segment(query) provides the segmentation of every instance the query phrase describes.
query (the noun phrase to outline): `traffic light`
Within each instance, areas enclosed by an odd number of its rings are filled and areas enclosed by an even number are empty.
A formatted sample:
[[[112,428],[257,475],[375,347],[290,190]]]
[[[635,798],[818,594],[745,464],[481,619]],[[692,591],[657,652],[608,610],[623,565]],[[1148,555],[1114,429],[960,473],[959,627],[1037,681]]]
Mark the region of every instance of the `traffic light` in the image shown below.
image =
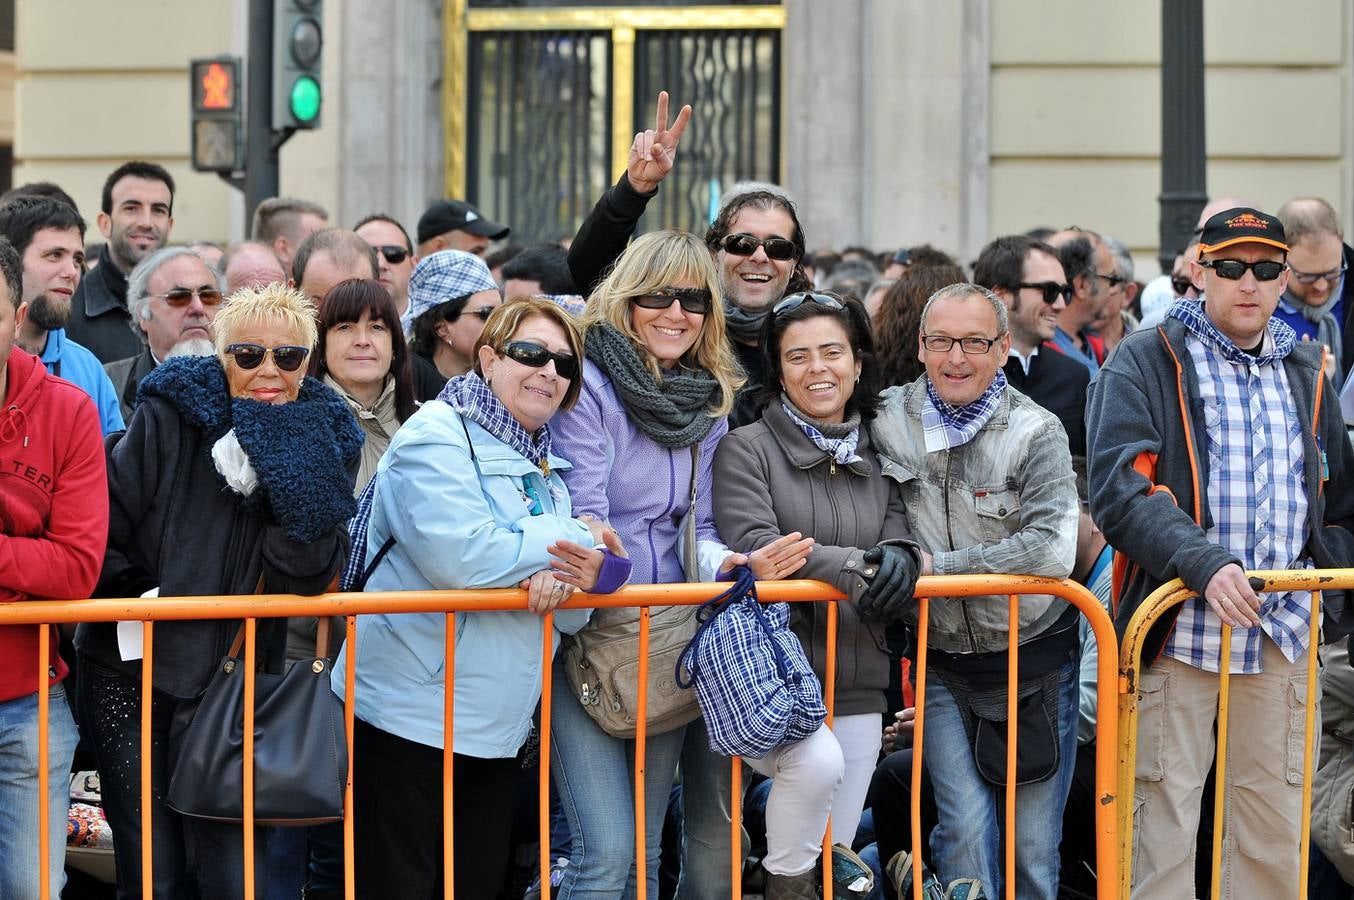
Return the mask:
[[[190,62],[192,123],[191,160],[194,169],[200,171],[232,172],[244,169],[243,114],[240,79],[241,61],[236,57],[220,57],[209,59],[197,59]]]
[[[319,126],[322,98],[321,64],[323,39],[323,0],[275,0],[273,40],[273,95],[272,126],[273,130],[311,128]]]

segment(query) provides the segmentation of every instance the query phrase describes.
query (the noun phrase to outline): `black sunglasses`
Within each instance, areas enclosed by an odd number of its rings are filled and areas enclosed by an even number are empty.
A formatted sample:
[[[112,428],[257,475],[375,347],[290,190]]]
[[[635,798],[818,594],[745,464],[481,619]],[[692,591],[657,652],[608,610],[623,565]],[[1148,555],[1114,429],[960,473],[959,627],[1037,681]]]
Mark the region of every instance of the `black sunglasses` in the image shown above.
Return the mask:
[[[556,372],[561,378],[572,380],[578,373],[578,362],[576,356],[566,353],[556,353],[539,344],[528,341],[511,341],[501,351],[504,356],[531,368],[541,368],[553,360]]]
[[[474,310],[462,310],[462,314],[473,316],[479,318],[483,323],[487,321],[498,307],[484,307]]]
[[[1072,286],[1051,281],[1046,281],[1035,283],[1022,282],[1016,285],[1017,289],[1032,289],[1041,291],[1043,300],[1046,304],[1053,305],[1060,297],[1065,301],[1070,301],[1074,290]]]
[[[700,288],[659,288],[644,294],[630,297],[630,302],[640,307],[648,309],[667,309],[675,299],[685,312],[704,315],[709,312],[712,302],[711,291]]]
[[[747,257],[753,255],[759,247],[763,248],[767,257],[774,260],[784,261],[795,259],[797,255],[797,249],[793,241],[782,238],[771,238],[761,239],[746,233],[735,233],[724,236],[719,245],[727,252],[737,256]]]
[[[1177,277],[1173,275],[1170,279],[1174,293],[1178,297],[1184,297],[1194,286],[1190,278],[1183,276]]]
[[[1198,260],[1200,266],[1214,270],[1219,277],[1229,280],[1240,280],[1248,270],[1252,271],[1257,281],[1267,282],[1277,279],[1287,267],[1285,263],[1269,260],[1249,263],[1236,259],[1206,260]]]
[[[380,245],[374,247],[385,259],[390,265],[397,265],[405,261],[411,253],[406,248],[395,245]]]
[[[172,307],[182,307],[190,303],[193,297],[197,296],[205,307],[219,305],[223,299],[220,291],[214,288],[204,287],[196,290],[184,287],[177,287],[162,293],[148,295],[161,298]]]
[[[237,366],[244,370],[253,370],[262,364],[266,355],[271,354],[278,369],[285,372],[295,372],[303,365],[310,351],[305,347],[293,345],[286,345],[270,348],[266,348],[261,345],[250,343],[234,343],[226,347],[226,352],[232,356]]]
[[[828,295],[812,292],[801,292],[784,298],[775,305],[772,310],[772,315],[776,316],[797,308],[806,302],[811,302],[829,309],[842,310],[845,306],[836,298]]]

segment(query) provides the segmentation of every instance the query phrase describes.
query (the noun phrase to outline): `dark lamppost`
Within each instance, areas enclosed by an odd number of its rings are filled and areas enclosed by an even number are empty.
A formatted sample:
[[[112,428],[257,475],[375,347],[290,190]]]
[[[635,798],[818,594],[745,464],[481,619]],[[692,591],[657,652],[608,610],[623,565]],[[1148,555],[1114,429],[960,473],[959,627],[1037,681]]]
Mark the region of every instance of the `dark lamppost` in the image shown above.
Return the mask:
[[[1207,201],[1204,97],[1203,0],[1163,0],[1161,17],[1162,37],[1161,81],[1162,91],[1161,179],[1159,241],[1162,272],[1170,273],[1175,258],[1189,242],[1199,213]]]

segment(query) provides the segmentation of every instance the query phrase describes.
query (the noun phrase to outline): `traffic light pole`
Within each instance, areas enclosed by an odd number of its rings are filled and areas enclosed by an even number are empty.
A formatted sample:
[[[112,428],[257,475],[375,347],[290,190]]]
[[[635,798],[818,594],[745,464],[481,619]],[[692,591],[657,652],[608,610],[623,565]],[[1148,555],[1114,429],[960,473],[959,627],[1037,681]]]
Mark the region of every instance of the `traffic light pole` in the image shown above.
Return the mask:
[[[276,141],[271,127],[274,0],[249,0],[247,69],[245,82],[247,91],[246,114],[246,170],[245,174],[246,222],[252,221],[254,211],[262,200],[279,195],[279,148],[282,141]]]

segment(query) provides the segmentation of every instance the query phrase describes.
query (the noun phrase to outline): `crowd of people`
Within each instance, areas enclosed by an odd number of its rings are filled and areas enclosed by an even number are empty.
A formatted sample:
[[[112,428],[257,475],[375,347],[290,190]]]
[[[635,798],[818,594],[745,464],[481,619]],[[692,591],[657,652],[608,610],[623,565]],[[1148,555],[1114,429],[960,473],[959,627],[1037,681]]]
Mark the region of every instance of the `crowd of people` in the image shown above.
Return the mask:
[[[351,646],[337,620],[258,619],[256,663],[273,674],[330,646],[333,693],[353,707],[356,896],[441,897],[449,861],[458,897],[540,896],[606,898],[719,898],[739,878],[770,900],[835,898],[910,897],[918,871],[926,898],[997,898],[1010,877],[1021,899],[1095,895],[1096,642],[1076,608],[1050,596],[1023,596],[1013,643],[1005,597],[937,598],[921,636],[914,585],[922,575],[1009,573],[1073,579],[1089,587],[1122,629],[1152,590],[1177,577],[1198,595],[1158,621],[1143,660],[1134,803],[1134,897],[1188,897],[1208,878],[1209,804],[1225,805],[1224,897],[1288,897],[1299,879],[1308,653],[1322,655],[1323,733],[1312,804],[1312,897],[1349,897],[1354,876],[1349,807],[1353,608],[1327,591],[1319,646],[1310,646],[1313,599],[1306,591],[1258,593],[1246,570],[1354,566],[1354,466],[1342,393],[1354,355],[1349,246],[1327,201],[1298,197],[1273,214],[1231,197],[1210,202],[1172,272],[1140,284],[1124,244],[1088,227],[997,236],[968,265],[933,247],[811,253],[793,198],[774,184],[735,185],[704,234],[640,230],[645,209],[675,165],[690,107],[671,120],[662,94],[654,128],[637,135],[626,168],[567,242],[515,247],[509,229],[460,199],[431,203],[413,232],[378,210],[342,229],[313,201],[276,197],[258,206],[248,241],[171,245],[175,182],[158,164],[130,161],[107,176],[96,221],[103,243],[87,248],[85,219],[58,185],[28,184],[0,197],[0,449],[0,600],[322,593],[344,580],[367,592],[521,587],[526,609],[457,613],[452,661],[442,613],[360,615]],[[94,769],[116,863],[116,897],[240,898],[247,877],[242,826],[183,811],[170,785],[217,665],[239,648],[240,621],[161,621],[154,630],[150,786],[142,793],[140,625],[0,626],[0,898],[62,892],[72,767]],[[834,716],[746,761],[744,872],[733,869],[731,768],[691,692],[672,685],[673,661],[701,627],[693,606],[651,608],[649,709],[640,724],[633,703],[640,611],[561,603],[631,585],[731,581],[815,578],[845,594],[830,624],[827,601],[792,603],[782,629],[835,699]],[[342,897],[342,828],[333,823],[255,829],[256,897]],[[551,767],[549,872],[521,864],[536,831],[533,768]],[[1224,658],[1231,673],[1227,778],[1212,789],[1218,677]],[[37,711],[40,690],[49,696],[49,833],[38,831]],[[442,821],[445,683],[454,674],[453,820]],[[1015,771],[1007,772],[1007,670],[1017,653],[1019,735]],[[912,724],[924,712],[920,835],[911,821]],[[1015,868],[1002,871],[1007,778],[1017,778]],[[549,745],[538,744],[542,679],[553,685]],[[912,701],[919,640],[928,648],[924,711]],[[636,821],[633,774],[642,747],[644,821]],[[52,649],[46,684],[36,677],[41,642]]]

